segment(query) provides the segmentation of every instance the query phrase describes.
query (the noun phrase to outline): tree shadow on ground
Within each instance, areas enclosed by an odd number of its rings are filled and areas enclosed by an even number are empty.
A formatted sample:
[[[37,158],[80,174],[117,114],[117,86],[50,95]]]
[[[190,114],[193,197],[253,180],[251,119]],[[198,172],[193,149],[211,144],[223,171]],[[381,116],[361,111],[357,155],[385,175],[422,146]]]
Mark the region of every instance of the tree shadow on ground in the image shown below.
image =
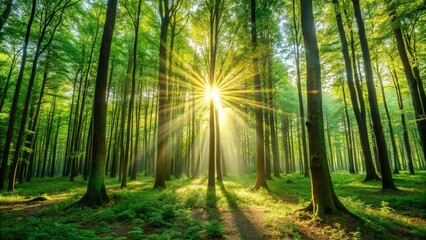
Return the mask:
[[[219,183],[220,190],[223,194],[228,205],[231,210],[230,214],[231,216],[232,226],[234,226],[238,232],[240,239],[252,239],[254,240],[259,239],[264,239],[264,236],[259,229],[260,226],[258,226],[248,219],[245,213],[240,209],[236,200],[237,196],[231,192],[227,191],[223,183]],[[263,224],[261,222],[256,224]]]

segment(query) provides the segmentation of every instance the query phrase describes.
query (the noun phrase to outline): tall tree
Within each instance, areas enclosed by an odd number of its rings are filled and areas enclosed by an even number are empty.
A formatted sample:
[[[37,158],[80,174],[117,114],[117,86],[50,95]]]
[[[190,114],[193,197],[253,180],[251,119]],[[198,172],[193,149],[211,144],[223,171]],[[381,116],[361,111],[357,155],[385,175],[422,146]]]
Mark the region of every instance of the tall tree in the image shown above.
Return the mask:
[[[358,95],[355,87],[354,78],[355,75],[356,82],[359,82],[356,68],[355,55],[355,50],[352,29],[350,35],[352,46],[352,56],[353,54],[352,62],[349,54],[348,43],[344,29],[339,2],[338,0],[333,0],[333,4],[340,38],[342,47],[342,51],[344,59],[345,64],[346,76],[353,110],[357,124],[362,150],[364,156],[366,177],[364,181],[369,181],[379,179],[377,175],[373,164],[373,160],[369,142],[367,126],[365,121],[365,117],[363,117],[364,105],[361,88],[358,88]],[[358,102],[358,96],[360,96],[359,100]]]
[[[9,119],[7,131],[6,138],[3,151],[2,159],[2,163],[0,169],[0,189],[4,189],[4,184],[9,156],[13,133],[15,121],[16,121],[16,117],[18,105],[19,96],[23,78],[24,74],[25,66],[27,58],[27,53],[31,30],[36,10],[37,1],[33,0],[31,10],[30,16],[27,24],[25,36],[23,46],[20,68],[16,84],[15,91],[12,103]]]
[[[127,11],[131,17],[133,22],[134,30],[134,38],[132,58],[132,81],[130,102],[129,104],[127,120],[127,131],[126,135],[127,141],[123,166],[122,173],[121,184],[121,188],[127,187],[127,172],[129,160],[131,153],[130,146],[132,118],[132,114],[134,109],[134,105],[136,92],[136,81],[137,59],[138,38],[139,32],[139,26],[140,22],[141,8],[142,0],[139,0],[138,3],[136,16],[132,16],[130,12],[126,6]]]
[[[304,109],[302,93],[301,77],[300,62],[300,48],[301,42],[300,44],[301,39],[300,34],[300,24],[297,20],[296,13],[296,6],[295,1],[297,0],[292,0],[293,19],[294,37],[294,42],[293,46],[295,53],[296,74],[297,82],[298,99],[299,105],[299,110],[301,130],[302,146],[303,159],[304,171],[304,176],[309,178],[309,168],[308,153],[306,140],[305,123]]]
[[[387,119],[388,126],[392,149],[393,155],[394,165],[395,165],[394,169],[394,173],[399,173],[396,170],[398,166],[399,159],[398,158],[398,154],[392,123],[390,113],[389,111],[385,93],[383,83],[382,77],[379,64],[379,58],[377,54],[376,57],[375,67],[376,71],[376,75],[378,79],[382,96],[383,102],[384,107]],[[413,171],[411,172],[410,170],[410,173],[414,174],[414,169],[409,169]]]
[[[108,0],[104,29],[101,43],[95,90],[93,110],[94,126],[92,159],[87,190],[84,196],[79,201],[76,205],[95,207],[103,204],[109,201],[106,191],[104,180],[105,176],[106,150],[105,142],[106,140],[106,126],[107,104],[106,99],[107,81],[108,69],[112,39],[113,35],[117,9],[117,0]]]
[[[370,56],[369,48],[368,44],[363,20],[360,7],[359,0],[352,0],[356,20],[358,27],[358,34],[360,39],[360,43],[362,52],[364,67],[368,96],[373,127],[376,145],[381,169],[382,181],[382,190],[392,189],[396,189],[396,186],[394,185],[388,157],[386,143],[381,122],[381,119],[378,107],[376,92],[373,75]]]
[[[323,219],[327,213],[334,214],[340,211],[349,213],[337,197],[334,190],[328,166],[326,152],[323,117],[322,102],[321,75],[320,61],[312,5],[312,0],[300,0],[301,10],[302,30],[304,41],[306,59],[307,79],[307,120],[306,125],[308,130],[310,163],[312,199],[310,205],[305,209],[312,210],[317,217]]]
[[[394,67],[393,67],[392,71],[390,70],[392,78],[395,88],[398,104],[398,105],[400,112],[401,122],[403,130],[403,140],[407,157],[409,170],[411,174],[414,174],[414,168],[413,164],[411,148],[409,138],[407,126],[405,118],[405,114],[404,110],[403,101],[401,93],[401,89],[399,84],[399,80]],[[399,173],[400,166],[398,161],[394,167],[394,173]],[[402,151],[401,154],[403,153]]]
[[[344,83],[342,81],[342,88],[343,98],[345,110],[345,130],[347,127],[346,135],[346,139],[348,151],[349,168],[349,172],[353,174],[354,173],[356,173],[354,165],[356,165],[354,163],[353,150],[352,145],[353,147],[353,140],[351,132],[351,125],[347,107],[346,94]]]
[[[209,22],[210,26],[209,39],[210,61],[209,66],[209,88],[211,96],[209,102],[209,145],[208,180],[208,187],[215,187],[215,122],[215,104],[213,96],[214,94],[213,92],[217,84],[215,75],[218,41],[219,29],[220,11],[219,7],[222,1],[223,0],[209,0],[208,4],[209,14]],[[218,160],[220,160],[220,156],[218,156]],[[221,169],[217,169],[218,171]]]
[[[263,103],[261,93],[260,78],[258,58],[257,49],[256,12],[256,0],[250,0],[251,18],[251,34],[252,52],[253,56],[252,57],[254,81],[254,90],[256,106],[255,107],[256,131],[256,181],[253,189],[268,188],[265,175],[265,169],[264,165],[265,161],[264,156],[264,146],[263,139],[264,141],[263,122],[263,113],[262,107]]]
[[[161,22],[160,37],[159,65],[158,76],[158,89],[159,93],[158,112],[157,158],[154,188],[166,188],[164,172],[165,172],[165,164],[167,160],[167,154],[169,150],[168,139],[169,130],[168,128],[167,113],[169,110],[167,104],[167,72],[166,65],[167,43],[168,28],[171,18],[171,8],[169,0],[159,0],[159,9]]]
[[[398,51],[403,67],[404,71],[408,84],[411,96],[412,103],[415,111],[416,123],[423,149],[423,155],[426,160],[426,109],[424,95],[424,91],[420,74],[416,74],[415,66],[412,66],[408,57],[407,52],[407,47],[404,41],[402,32],[399,21],[397,18],[396,5],[395,1],[392,1],[389,7],[391,17],[392,25]]]

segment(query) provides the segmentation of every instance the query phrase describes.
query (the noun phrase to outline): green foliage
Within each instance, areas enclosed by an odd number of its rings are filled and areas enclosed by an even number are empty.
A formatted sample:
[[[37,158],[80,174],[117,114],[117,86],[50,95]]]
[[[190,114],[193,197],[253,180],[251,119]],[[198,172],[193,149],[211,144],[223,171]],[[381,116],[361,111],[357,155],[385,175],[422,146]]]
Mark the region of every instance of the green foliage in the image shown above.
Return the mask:
[[[422,239],[426,236],[426,226],[420,224],[425,218],[424,201],[426,194],[423,187],[426,173],[420,171],[416,176],[410,176],[404,172],[394,177],[402,192],[392,193],[382,192],[380,182],[362,183],[363,176],[344,173],[333,174],[333,180],[337,194],[342,202],[349,210],[362,219],[364,223],[347,223],[348,219],[338,217],[333,221],[320,223],[293,212],[307,204],[310,199],[310,181],[299,174],[288,174],[269,182],[271,191],[249,191],[255,176],[227,176],[224,180],[209,197],[216,199],[209,204],[205,179],[196,180],[186,179],[173,180],[168,183],[169,188],[161,191],[151,189],[152,178],[144,178],[129,182],[127,190],[121,190],[115,179],[107,179],[107,188],[111,197],[111,203],[98,209],[82,208],[67,208],[81,197],[85,190],[85,182],[77,178],[75,182],[70,182],[65,178],[35,179],[19,188],[13,193],[1,192],[0,205],[6,207],[6,211],[0,211],[0,219],[6,219],[0,227],[0,239],[7,239],[129,239],[197,239],[244,238],[238,230],[257,234],[254,229],[262,229],[261,237],[273,239],[301,239],[307,235],[332,239],[354,239],[399,238]],[[45,196],[48,201],[38,202],[29,202],[33,197]],[[40,204],[40,210],[33,204]]]
[[[216,220],[211,220],[213,221],[207,221],[204,223],[204,227],[207,235],[209,238],[216,238],[221,237],[225,230],[221,224]]]

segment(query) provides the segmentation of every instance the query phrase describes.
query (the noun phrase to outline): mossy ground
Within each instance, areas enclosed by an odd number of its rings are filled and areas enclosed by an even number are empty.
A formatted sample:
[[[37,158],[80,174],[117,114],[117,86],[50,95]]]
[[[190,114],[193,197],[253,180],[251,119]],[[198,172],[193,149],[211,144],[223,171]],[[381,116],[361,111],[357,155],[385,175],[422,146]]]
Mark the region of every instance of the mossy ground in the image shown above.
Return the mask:
[[[310,185],[308,179],[299,174],[284,175],[268,182],[271,191],[249,191],[255,180],[255,175],[224,177],[223,185],[218,183],[215,190],[207,190],[207,179],[177,179],[167,182],[168,189],[162,190],[152,189],[153,178],[139,176],[137,180],[129,182],[127,189],[122,190],[116,179],[107,179],[107,187],[111,202],[97,209],[82,208],[67,208],[79,199],[86,191],[86,182],[78,178],[72,183],[66,178],[52,178],[36,179],[32,182],[19,185],[14,193],[0,192],[0,239],[416,239],[426,239],[426,172],[418,171],[414,177],[405,172],[394,176],[395,183],[401,191],[393,192],[381,192],[381,182],[362,183],[363,176],[338,173],[332,175],[337,194],[348,209],[362,219],[357,220],[345,215],[329,216],[323,221],[317,220],[309,214],[295,211],[307,205],[310,199]],[[42,201],[28,201],[42,195],[48,200]]]

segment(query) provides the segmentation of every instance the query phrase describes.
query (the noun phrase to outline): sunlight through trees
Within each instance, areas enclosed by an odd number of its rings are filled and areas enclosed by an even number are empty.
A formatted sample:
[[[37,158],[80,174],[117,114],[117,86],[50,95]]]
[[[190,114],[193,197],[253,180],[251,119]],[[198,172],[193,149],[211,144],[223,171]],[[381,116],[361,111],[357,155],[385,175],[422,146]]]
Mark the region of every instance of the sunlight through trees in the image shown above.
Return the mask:
[[[0,190],[18,194],[33,182],[55,179],[70,180],[70,186],[85,183],[87,190],[73,206],[91,206],[114,205],[116,192],[132,191],[141,178],[159,193],[174,191],[186,181],[193,181],[206,188],[205,209],[219,209],[225,200],[232,206],[232,191],[228,192],[229,181],[245,177],[252,181],[252,194],[271,196],[286,189],[294,181],[306,182],[310,198],[303,202],[316,217],[327,219],[326,215],[344,212],[346,217],[356,219],[360,212],[352,211],[351,195],[336,194],[340,184],[333,184],[335,175],[343,174],[355,184],[375,185],[380,182],[382,194],[394,194],[396,198],[406,192],[406,183],[396,181],[398,174],[414,176],[426,169],[426,102],[424,80],[426,76],[426,10],[423,0],[406,1],[334,0],[327,2],[307,0],[278,1],[262,0],[239,1],[231,0],[86,0],[4,0],[0,5]],[[219,228],[212,216],[200,216],[210,222],[199,229]],[[161,225],[161,214],[157,211],[157,218],[143,220],[149,225]]]

